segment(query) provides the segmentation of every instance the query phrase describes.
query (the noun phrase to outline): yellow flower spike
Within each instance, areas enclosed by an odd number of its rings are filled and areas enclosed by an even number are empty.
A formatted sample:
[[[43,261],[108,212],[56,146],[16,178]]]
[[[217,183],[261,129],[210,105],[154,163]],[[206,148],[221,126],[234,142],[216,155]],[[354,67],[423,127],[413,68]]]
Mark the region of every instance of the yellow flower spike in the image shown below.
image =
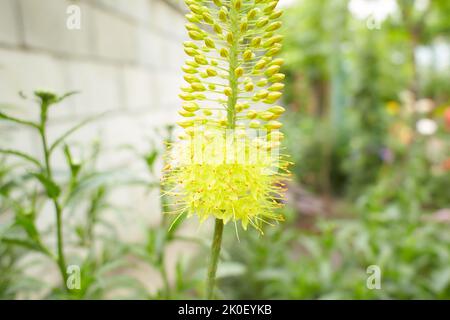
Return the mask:
[[[281,200],[285,190],[283,181],[289,174],[287,170],[288,162],[273,149],[279,147],[283,136],[277,131],[283,125],[277,120],[285,109],[280,106],[273,106],[274,102],[280,98],[283,85],[284,74],[279,72],[283,63],[282,59],[271,58],[280,52],[283,37],[274,33],[282,26],[278,19],[282,12],[275,9],[279,1],[267,0],[244,1],[240,0],[185,0],[191,12],[186,17],[189,22],[185,27],[191,40],[184,43],[184,49],[187,55],[194,58],[183,66],[184,78],[189,85],[182,88],[180,98],[184,100],[179,114],[186,119],[177,123],[185,132],[179,137],[184,141],[171,144],[170,165],[164,168],[163,184],[178,198],[176,212],[186,212],[188,216],[196,215],[201,222],[211,217],[215,218],[215,234],[212,249],[211,264],[208,272],[207,299],[213,298],[215,266],[218,260],[222,228],[227,222],[240,223],[244,230],[251,226],[262,232],[263,224],[284,219],[273,210],[282,206]],[[260,102],[268,104],[267,110],[259,111]],[[254,94],[255,84],[258,88]]]

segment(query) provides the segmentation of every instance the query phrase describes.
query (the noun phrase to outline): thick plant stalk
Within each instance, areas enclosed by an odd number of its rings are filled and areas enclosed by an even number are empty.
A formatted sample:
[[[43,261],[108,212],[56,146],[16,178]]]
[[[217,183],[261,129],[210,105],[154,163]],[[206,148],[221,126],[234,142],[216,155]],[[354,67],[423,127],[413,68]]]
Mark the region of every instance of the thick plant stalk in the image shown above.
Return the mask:
[[[211,252],[208,270],[207,273],[207,280],[206,299],[214,299],[214,290],[216,279],[216,273],[220,254],[222,238],[224,224],[222,219],[217,219],[216,217],[215,223],[214,234],[212,243],[211,248]]]

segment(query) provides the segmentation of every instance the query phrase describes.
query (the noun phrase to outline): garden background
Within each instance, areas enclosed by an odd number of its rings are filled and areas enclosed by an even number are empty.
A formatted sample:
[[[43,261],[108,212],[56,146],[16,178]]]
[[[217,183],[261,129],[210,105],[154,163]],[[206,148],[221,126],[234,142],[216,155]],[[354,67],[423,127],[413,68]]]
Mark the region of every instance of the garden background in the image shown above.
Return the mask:
[[[205,268],[211,235],[211,221],[199,226],[195,218],[181,219],[168,231],[174,217],[163,213],[167,200],[159,184],[165,143],[176,137],[173,128],[181,101],[177,96],[183,82],[181,67],[185,58],[182,42],[188,38],[184,29],[186,5],[175,0],[0,0],[0,299],[58,298],[89,299],[122,298],[154,299],[199,298],[203,295]],[[303,299],[450,298],[450,2],[443,0],[284,0],[283,24],[286,89],[281,103],[288,111],[283,117],[286,151],[294,162],[284,213],[287,221],[267,228],[263,237],[257,231],[240,232],[238,242],[233,225],[226,225],[223,252],[218,272],[219,298]],[[55,210],[52,204],[56,198],[63,207],[62,220],[66,264],[82,271],[78,290],[66,290],[58,270]],[[51,159],[52,179],[36,175],[30,167],[46,161],[39,134],[25,122],[41,119],[44,101],[51,102],[45,127],[48,140],[56,143]],[[381,272],[381,289],[371,288],[367,281],[371,274],[369,266],[377,266]],[[69,21],[78,7],[81,19],[80,29],[71,29]]]

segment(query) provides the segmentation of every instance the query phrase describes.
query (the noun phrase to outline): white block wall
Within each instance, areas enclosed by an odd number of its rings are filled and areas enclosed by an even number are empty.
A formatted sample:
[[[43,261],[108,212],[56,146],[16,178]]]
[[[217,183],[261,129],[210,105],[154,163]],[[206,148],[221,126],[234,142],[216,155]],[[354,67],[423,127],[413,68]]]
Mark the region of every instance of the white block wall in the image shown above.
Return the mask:
[[[92,139],[99,138],[112,152],[101,159],[101,165],[105,168],[125,163],[127,167],[145,171],[142,164],[113,149],[122,144],[131,144],[141,149],[148,147],[149,137],[155,137],[153,129],[174,122],[177,108],[181,105],[177,96],[182,79],[181,68],[184,58],[182,43],[185,39],[183,8],[170,0],[0,0],[0,104],[15,105],[7,111],[23,118],[36,119],[38,107],[30,101],[25,101],[17,95],[20,90],[30,97],[35,89],[44,89],[62,93],[75,90],[81,92],[53,109],[51,116],[49,133],[52,139],[86,117],[106,111],[113,111],[106,118],[80,131],[71,140],[88,144]],[[142,190],[129,189],[127,194],[122,193],[114,198],[123,206],[130,206],[135,209],[120,220],[124,238],[132,240],[142,239],[142,227],[158,220],[160,216],[158,196],[145,195]],[[41,158],[38,138],[20,127],[0,125],[0,146],[20,149]],[[68,15],[66,11],[69,5],[78,5],[81,10],[81,30],[69,30],[66,26]],[[53,220],[53,213],[47,212],[44,219]],[[55,159],[57,165],[63,160],[60,156]]]

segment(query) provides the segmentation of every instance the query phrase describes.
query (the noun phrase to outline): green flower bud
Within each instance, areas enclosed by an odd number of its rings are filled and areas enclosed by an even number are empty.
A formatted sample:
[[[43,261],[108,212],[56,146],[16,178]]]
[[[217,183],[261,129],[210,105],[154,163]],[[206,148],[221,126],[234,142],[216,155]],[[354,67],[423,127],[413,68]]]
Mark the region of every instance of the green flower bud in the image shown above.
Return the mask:
[[[260,28],[263,27],[268,24],[269,20],[267,17],[263,17],[259,19],[256,23],[256,27]]]
[[[257,111],[253,110],[249,110],[247,113],[246,117],[249,119],[253,119],[256,118],[257,114],[258,114]]]
[[[198,70],[190,66],[188,66],[184,65],[183,67],[182,65],[182,70],[186,73],[193,74],[198,73]]]
[[[281,114],[285,112],[285,108],[281,107],[283,106],[274,106],[268,109],[271,112],[275,114]]]
[[[217,76],[217,71],[215,69],[211,68],[207,68],[206,71],[206,73],[210,76]]]
[[[213,40],[209,38],[205,38],[204,43],[205,41],[205,45],[209,48],[215,48],[215,44]]]
[[[259,91],[254,95],[259,99],[262,99],[267,97],[269,94],[268,90],[264,89],[263,89]]]
[[[182,92],[184,93],[180,93],[179,96],[182,100],[188,101],[195,100],[195,96],[189,93]]]
[[[196,40],[201,40],[205,38],[205,35],[199,32],[195,31],[189,31],[188,34],[191,39]]]
[[[186,117],[191,117],[195,116],[195,113],[191,112],[189,112],[185,110],[181,109],[183,110],[179,110],[178,112],[181,116]]]
[[[269,81],[273,83],[282,81],[285,77],[285,75],[281,73],[277,73],[273,75],[269,78]]]
[[[247,49],[248,50],[244,51],[243,55],[242,55],[244,60],[247,61],[252,59],[253,58],[253,54],[252,51]]]
[[[247,18],[250,20],[254,19],[257,15],[259,15],[261,11],[260,10],[259,8],[254,8],[250,10],[247,15]]]
[[[274,10],[278,3],[278,1],[274,1],[270,3],[269,4],[269,5],[264,8],[263,12],[267,14],[271,13]]]
[[[264,72],[266,76],[270,76],[276,73],[280,70],[280,66],[278,65],[273,65],[269,67],[264,71],[266,72]]]
[[[229,97],[230,96],[232,95],[232,89],[229,87],[224,88],[224,91],[223,91],[225,95]]]
[[[244,85],[245,91],[249,92],[253,90],[254,88],[254,84],[251,82],[249,82]]]
[[[182,106],[183,109],[189,112],[194,112],[198,110],[199,108],[198,104],[194,102],[184,102]]]
[[[276,21],[276,22],[271,23],[266,29],[267,32],[274,31],[280,28],[282,24],[280,21]]]
[[[206,90],[205,86],[201,83],[199,82],[195,82],[197,83],[192,83],[191,86],[193,89],[193,90],[198,91],[204,91]]]
[[[262,87],[266,86],[268,84],[268,80],[265,78],[260,79],[257,83],[256,82],[257,86]]]
[[[256,48],[260,46],[262,40],[261,37],[256,37],[252,39],[250,44],[251,46]]]
[[[275,10],[277,11],[273,11],[270,15],[270,19],[272,19],[270,20],[277,19],[284,13],[280,10]]]
[[[281,91],[284,87],[285,85],[282,83],[275,83],[271,85],[268,89],[270,91]]]
[[[244,72],[244,69],[241,67],[239,67],[235,69],[235,74],[237,78],[238,76],[238,78],[242,76]]]
[[[219,19],[223,22],[226,22],[228,15],[228,11],[226,7],[222,6],[218,13],[218,15]]]
[[[278,129],[282,127],[282,123],[279,123],[281,122],[274,120],[272,120],[268,122],[265,126],[266,128],[271,130],[276,129]]]
[[[256,129],[260,128],[260,124],[261,125],[259,121],[257,120],[251,120],[249,124],[249,127],[255,129]]]
[[[213,27],[214,31],[218,34],[222,34],[222,27],[218,24],[217,23],[213,25]]]

